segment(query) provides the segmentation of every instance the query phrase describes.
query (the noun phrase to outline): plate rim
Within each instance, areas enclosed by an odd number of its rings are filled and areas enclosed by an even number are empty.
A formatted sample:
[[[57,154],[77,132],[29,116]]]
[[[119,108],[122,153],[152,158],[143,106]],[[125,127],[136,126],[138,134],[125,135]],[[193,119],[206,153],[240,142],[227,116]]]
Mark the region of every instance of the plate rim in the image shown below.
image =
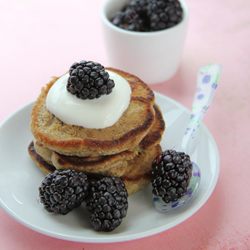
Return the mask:
[[[202,126],[204,130],[209,137],[213,145],[216,157],[216,169],[212,183],[211,187],[208,193],[199,200],[192,208],[195,211],[191,213],[183,219],[181,215],[170,227],[166,228],[166,225],[149,230],[149,233],[142,232],[131,235],[126,235],[122,236],[118,234],[104,235],[108,237],[90,237],[86,238],[82,237],[81,238],[74,236],[66,236],[53,232],[49,232],[34,226],[21,218],[20,216],[13,211],[9,209],[7,205],[3,201],[0,196],[0,207],[9,215],[18,222],[23,225],[35,231],[40,233],[51,237],[69,241],[91,243],[113,243],[129,241],[143,238],[151,236],[168,230],[178,225],[186,220],[196,213],[206,202],[209,198],[213,192],[215,188],[218,181],[220,169],[220,158],[218,148],[215,140],[211,133],[206,126],[202,122]],[[23,110],[34,104],[35,100],[32,100],[19,108],[9,115],[1,122],[0,127],[0,132],[5,123],[7,123],[10,119]],[[186,112],[191,113],[191,111],[180,103],[169,97],[155,91],[154,92],[157,100],[157,96],[158,96],[172,103]]]

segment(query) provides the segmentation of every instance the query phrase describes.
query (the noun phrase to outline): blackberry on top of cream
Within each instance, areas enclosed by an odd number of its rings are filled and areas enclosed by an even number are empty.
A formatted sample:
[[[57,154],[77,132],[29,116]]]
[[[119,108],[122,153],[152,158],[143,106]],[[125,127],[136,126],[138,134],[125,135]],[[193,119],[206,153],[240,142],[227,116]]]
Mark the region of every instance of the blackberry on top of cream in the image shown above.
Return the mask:
[[[53,85],[49,91],[46,100],[46,109],[66,124],[81,126],[87,128],[99,129],[108,127],[114,125],[122,115],[124,111],[128,108],[130,101],[131,89],[129,83],[122,77],[116,73],[104,69],[104,68],[101,64],[88,61],[82,61],[79,63],[74,63],[70,68],[69,72],[57,80]]]
[[[71,93],[82,99],[90,99],[99,98],[101,95],[110,94],[115,85],[114,81],[109,78],[109,74],[101,64],[96,62],[82,60],[78,63],[76,62],[70,67],[69,72],[69,76],[67,84],[67,90]]]

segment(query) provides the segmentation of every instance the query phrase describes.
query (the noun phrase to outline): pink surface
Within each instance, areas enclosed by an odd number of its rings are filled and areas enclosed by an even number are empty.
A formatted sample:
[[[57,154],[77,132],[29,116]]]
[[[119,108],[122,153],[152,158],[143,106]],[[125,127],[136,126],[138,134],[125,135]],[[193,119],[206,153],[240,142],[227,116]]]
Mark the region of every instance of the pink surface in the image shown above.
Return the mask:
[[[104,249],[219,249],[250,249],[250,223],[249,208],[250,204],[249,185],[250,170],[249,165],[249,154],[250,142],[248,137],[250,120],[250,69],[250,2],[246,0],[212,0],[208,1],[186,0],[190,10],[190,20],[186,44],[181,65],[175,77],[165,83],[153,85],[153,89],[174,99],[190,109],[195,88],[197,69],[202,65],[213,62],[219,62],[223,67],[223,72],[212,107],[203,121],[216,140],[219,149],[221,161],[221,169],[219,178],[216,188],[208,201],[195,215],[179,225],[162,233],[142,239],[122,243],[104,244],[77,243],[57,239],[42,235],[27,228],[17,222],[0,209],[0,249],[80,249],[89,250]],[[87,1],[74,1],[56,0],[52,1],[28,0],[0,1],[0,70],[1,74],[0,109],[0,122],[18,108],[37,97],[42,86],[49,81],[51,76],[63,74],[71,63],[83,59],[98,61],[108,67],[108,58],[104,49],[99,10],[103,0]]]

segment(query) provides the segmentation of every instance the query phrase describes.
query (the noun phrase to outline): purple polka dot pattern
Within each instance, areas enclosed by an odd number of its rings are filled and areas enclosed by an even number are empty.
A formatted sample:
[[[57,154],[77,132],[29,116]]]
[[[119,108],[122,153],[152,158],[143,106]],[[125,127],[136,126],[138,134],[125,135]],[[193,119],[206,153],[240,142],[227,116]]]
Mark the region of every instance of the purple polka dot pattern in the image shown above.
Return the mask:
[[[205,84],[209,83],[211,78],[211,75],[205,75],[203,78],[202,83]]]
[[[194,177],[198,177],[196,176],[200,177],[200,172],[194,172],[193,175]]]
[[[212,88],[216,89],[217,88],[217,84],[215,83],[213,83],[212,86]]]
[[[204,95],[202,94],[198,95],[197,98],[198,100],[202,100],[204,97]]]
[[[221,65],[217,64],[210,64],[205,66],[198,70],[197,81],[196,91],[193,102],[192,109],[192,113],[190,119],[189,125],[186,130],[182,143],[182,148],[186,151],[190,145],[194,136],[205,114],[209,108],[213,99],[218,83],[219,78],[221,74],[222,69]]]

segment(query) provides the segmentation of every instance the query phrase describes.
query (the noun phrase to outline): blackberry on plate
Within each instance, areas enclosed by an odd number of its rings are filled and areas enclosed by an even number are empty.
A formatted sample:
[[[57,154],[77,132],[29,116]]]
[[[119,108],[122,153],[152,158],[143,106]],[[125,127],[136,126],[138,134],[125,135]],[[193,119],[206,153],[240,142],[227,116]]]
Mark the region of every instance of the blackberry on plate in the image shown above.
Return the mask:
[[[87,176],[74,170],[70,170],[62,171],[57,170],[47,175],[39,188],[39,193],[40,201],[43,205],[45,210],[50,213],[61,214],[65,215],[77,207],[80,206],[84,199],[88,196],[89,184]]]
[[[102,95],[109,94],[111,93],[115,85],[114,81],[109,78],[109,74],[105,70],[104,66],[99,63],[95,62],[82,60],[78,63],[76,62],[70,67],[69,72],[69,76],[67,86],[67,90],[71,93],[82,99],[93,99],[98,98]]]
[[[127,215],[128,203],[127,199],[128,195],[125,185],[121,178],[117,177],[105,177],[99,180],[91,182],[91,190],[89,195],[86,201],[86,206],[89,212],[91,213],[90,220],[93,226],[96,231],[111,231],[118,227],[121,223],[123,218]]]
[[[149,19],[149,25],[150,31],[156,31],[166,29],[171,27],[177,24],[182,20],[182,16],[183,12],[181,5],[178,0],[150,0],[150,1],[147,7],[147,15]]]
[[[112,23],[117,26],[123,29],[131,31],[143,31],[144,29],[143,21],[137,13],[137,12],[131,9],[128,9],[124,11],[120,11],[116,13],[115,14],[111,20]]]
[[[186,192],[192,175],[192,171],[193,167],[189,156],[183,152],[178,152],[174,150],[166,150],[158,155],[154,160],[152,164],[152,178],[151,180],[153,189],[152,191],[155,196],[161,197],[166,204],[172,201],[176,201],[183,196]]]

